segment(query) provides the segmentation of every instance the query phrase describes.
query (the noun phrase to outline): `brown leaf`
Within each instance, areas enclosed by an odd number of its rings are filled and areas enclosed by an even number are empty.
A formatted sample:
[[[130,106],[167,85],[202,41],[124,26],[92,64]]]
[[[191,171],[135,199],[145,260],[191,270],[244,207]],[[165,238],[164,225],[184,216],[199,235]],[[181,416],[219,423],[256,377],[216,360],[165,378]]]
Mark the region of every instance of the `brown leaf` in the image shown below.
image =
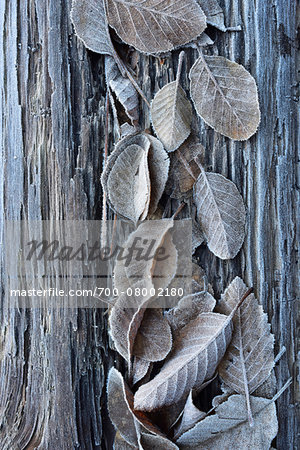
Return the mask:
[[[191,196],[194,184],[200,173],[200,168],[196,162],[196,158],[200,158],[203,163],[205,150],[201,144],[195,140],[194,136],[191,136],[182,146],[171,155],[171,160],[169,172],[169,176],[166,187],[167,194],[176,199],[183,199]]]
[[[151,104],[151,121],[156,134],[161,141],[168,152],[171,152],[177,149],[187,138],[191,132],[192,112],[192,106],[179,82],[184,52],[180,53],[176,81],[167,84],[155,94],[155,96]]]
[[[216,304],[216,301],[212,295],[208,292],[203,291],[192,294],[186,296],[181,299],[176,307],[173,308],[166,312],[165,316],[169,323],[172,329],[173,333],[177,333],[185,326],[191,321],[196,318],[199,314],[207,312],[212,312]]]
[[[140,438],[140,443],[142,447],[143,450],[174,450],[178,449],[177,445],[172,442],[168,439],[164,437],[156,435],[144,434],[146,433],[141,433]]]
[[[254,426],[250,428],[247,419],[247,410],[245,402],[245,397],[241,395],[232,395],[229,399],[218,406],[215,414],[208,416],[199,422],[190,430],[185,433],[177,440],[177,444],[184,450],[197,448],[199,450],[215,450],[237,448],[237,442],[239,450],[256,450],[269,449],[272,441],[277,434],[278,428],[275,403],[267,399],[256,397],[251,397],[251,402],[255,420]]]
[[[147,310],[146,310],[133,346],[133,355],[151,362],[160,361],[166,358],[172,347],[172,335],[169,323],[163,316],[161,310],[156,308],[152,308]]]
[[[179,425],[175,429],[174,440],[178,439],[178,437],[190,429],[194,427],[196,423],[203,419],[206,415],[206,413],[201,411],[195,406],[193,402],[192,392],[191,390],[187,399]]]
[[[71,14],[71,19],[77,35],[83,42],[87,48],[97,53],[103,54],[114,55],[114,49],[109,34],[105,10],[104,0],[73,0]]]
[[[211,313],[203,313],[183,328],[182,328],[174,342],[174,348],[168,359],[163,366],[159,374],[154,377],[154,379],[140,387],[135,395],[134,403],[136,409],[147,411],[155,410],[165,405],[167,406],[177,402],[182,398],[188,395],[189,391],[194,388],[199,389],[206,380],[211,379],[215,372],[217,366],[224,354],[232,336],[232,322],[231,318],[219,314]]]
[[[110,56],[106,56],[105,61],[105,70],[106,82],[109,87],[115,94],[118,100],[124,108],[127,115],[130,119],[132,123],[136,123],[139,118],[139,98],[136,90],[128,78],[123,77],[114,59]]]
[[[140,51],[146,53],[157,53],[169,51],[194,39],[202,33],[206,27],[205,15],[195,0],[168,0],[159,3],[152,0],[145,0],[141,3],[134,0],[107,0],[108,22],[116,31],[123,41]]]
[[[243,200],[237,188],[234,183],[219,174],[206,172],[202,170],[194,188],[194,199],[197,209],[197,218],[208,244],[209,249],[217,256],[222,259],[230,259],[235,257],[243,244],[245,233],[244,227],[246,214]]]
[[[191,69],[190,74],[191,88],[190,86],[191,94],[197,113],[204,121],[218,132],[232,139],[239,140],[245,140],[251,137],[257,130],[260,120],[260,115],[257,89],[255,81],[246,69],[242,66],[223,57],[217,56],[203,56],[202,53]]]
[[[111,368],[108,377],[107,391],[108,401],[108,409],[110,418],[113,424],[127,443],[136,447],[138,446],[138,442],[134,417],[129,407],[127,400],[127,396],[131,394],[128,387],[124,381],[122,376],[115,368]]]
[[[161,143],[155,138],[145,133],[140,133],[127,136],[118,143],[109,158],[101,178],[103,189],[106,194],[107,200],[114,211],[123,218],[131,220],[136,223],[139,220],[144,220],[149,212],[154,212],[157,206],[159,200],[164,190],[167,179],[169,166],[169,159]]]
[[[135,357],[134,357],[132,373],[132,382],[134,386],[136,384],[148,375],[150,369],[151,372],[151,367],[152,365],[150,361],[147,361],[141,358]]]
[[[263,311],[262,307],[255,298],[252,293],[245,301],[237,311],[233,319],[234,329],[232,340],[228,348],[224,358],[219,365],[219,373],[225,384],[236,392],[246,395],[250,418],[251,421],[251,413],[249,395],[257,389],[270,375],[271,371],[274,366],[274,337],[270,332],[270,326],[267,321],[267,316]],[[232,310],[238,303],[240,298],[247,292],[248,288],[240,278],[236,277],[227,288],[218,305],[218,311],[225,314],[230,314]]]
[[[156,290],[160,288],[164,289],[170,282],[173,278],[176,272],[177,260],[177,252],[172,240],[172,237],[169,231],[173,226],[173,219],[163,219],[165,220],[147,221],[141,223],[135,231],[131,233],[123,246],[126,255],[131,248],[132,257],[130,262],[126,266],[126,259],[117,259],[114,270],[114,282],[115,288],[121,292],[132,286],[139,280],[151,280]],[[149,256],[142,259],[140,256],[141,251],[138,245],[146,239],[148,239],[143,248],[143,253],[149,252]],[[163,260],[164,255],[159,254],[163,251],[168,258]],[[134,250],[135,242],[138,248]]]
[[[213,26],[226,33],[226,29],[224,21],[224,14],[222,9],[219,5],[217,1],[218,0],[197,0],[199,4],[206,16],[208,24]]]

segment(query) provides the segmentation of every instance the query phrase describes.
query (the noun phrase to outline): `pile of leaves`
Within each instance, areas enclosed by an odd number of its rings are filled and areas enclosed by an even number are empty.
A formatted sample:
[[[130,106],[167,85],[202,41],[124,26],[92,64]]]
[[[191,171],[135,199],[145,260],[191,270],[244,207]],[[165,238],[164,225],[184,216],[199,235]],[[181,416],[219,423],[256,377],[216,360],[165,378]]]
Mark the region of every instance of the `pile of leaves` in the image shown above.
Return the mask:
[[[192,125],[196,113],[218,133],[235,140],[248,140],[257,130],[260,120],[258,96],[255,80],[244,67],[221,56],[205,54],[203,48],[214,43],[204,32],[208,23],[225,33],[224,15],[216,0],[73,0],[71,18],[77,35],[89,50],[105,55],[105,71],[109,101],[118,125],[119,117],[117,102],[121,104],[128,120],[119,127],[119,139],[105,164],[101,179],[105,200],[120,220],[132,222],[136,227],[124,245],[130,247],[137,233],[155,241],[155,252],[163,243],[170,256],[167,264],[157,260],[133,262],[127,265],[117,260],[114,270],[115,288],[124,293],[111,301],[109,320],[111,335],[116,349],[125,360],[127,369],[123,375],[115,367],[110,370],[107,387],[109,415],[116,429],[114,449],[215,449],[235,447],[242,449],[269,449],[278,429],[275,401],[288,384],[277,393],[274,372],[274,339],[265,313],[250,289],[237,277],[231,282],[218,303],[199,266],[195,266],[190,294],[183,296],[173,308],[152,307],[156,300],[150,295],[135,295],[139,292],[173,286],[177,265],[177,253],[171,233],[175,218],[163,219],[159,204],[164,193],[183,202],[193,198],[193,251],[204,242],[217,257],[224,260],[235,258],[244,241],[246,213],[243,199],[234,183],[220,174],[205,171],[204,150]],[[159,90],[150,103],[145,97],[132,70],[115,49],[123,43],[130,49],[150,55],[165,55],[175,49],[190,47],[198,49],[199,55],[189,73],[190,89],[186,93],[180,84],[184,53],[180,52],[176,79]],[[212,399],[210,411],[199,410],[199,393],[217,377],[221,380],[223,394]],[[140,96],[149,107],[153,133],[142,129],[139,120]],[[128,287],[134,288],[134,295],[128,296]],[[151,218],[161,218],[154,227]]]

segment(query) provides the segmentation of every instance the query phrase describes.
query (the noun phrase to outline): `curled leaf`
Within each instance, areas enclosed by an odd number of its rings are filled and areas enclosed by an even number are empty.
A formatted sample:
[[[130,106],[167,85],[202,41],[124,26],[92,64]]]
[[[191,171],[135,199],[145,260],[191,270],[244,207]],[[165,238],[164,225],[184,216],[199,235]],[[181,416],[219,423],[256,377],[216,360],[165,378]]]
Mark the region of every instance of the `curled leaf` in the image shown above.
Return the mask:
[[[173,219],[163,219],[165,220],[147,221],[141,223],[135,231],[131,233],[123,246],[126,254],[132,254],[128,264],[126,258],[122,259],[117,259],[114,270],[114,286],[120,291],[124,291],[129,287],[134,285],[137,281],[150,279],[156,289],[160,288],[164,289],[170,282],[173,278],[176,272],[177,262],[177,252],[172,240],[172,237],[169,231],[173,226]],[[140,245],[144,241],[144,247],[146,254],[142,256]]]
[[[181,449],[186,450],[196,448],[200,450],[218,450],[221,448],[236,448],[237,443],[240,450],[256,450],[269,449],[272,441],[277,433],[278,427],[275,404],[267,399],[256,397],[251,397],[251,401],[255,422],[254,427],[249,427],[247,420],[247,410],[245,402],[245,397],[241,395],[232,395],[228,400],[220,404],[216,409],[216,413],[207,417],[199,422],[191,429],[182,435],[177,441]]]
[[[232,139],[239,140],[245,140],[251,137],[257,130],[260,120],[260,114],[257,89],[255,81],[248,71],[242,66],[223,57],[217,56],[203,56],[202,53],[191,69],[190,74],[191,89],[191,94],[197,113],[204,121],[218,132]]]
[[[139,220],[144,220],[148,214],[154,212],[157,206],[159,200],[164,190],[167,179],[169,166],[169,159],[161,143],[155,138],[145,133],[140,133],[127,136],[118,143],[109,158],[101,178],[102,184],[107,200],[114,211],[123,218],[131,220],[136,223]]]
[[[167,320],[162,316],[162,311],[156,308],[153,308],[146,310],[133,346],[133,354],[136,356],[153,362],[165,359],[172,347],[172,336],[170,326]]]
[[[237,188],[234,183],[219,174],[205,172],[202,170],[194,188],[194,199],[197,209],[197,218],[208,244],[209,249],[217,256],[222,259],[230,259],[235,257],[243,244],[245,232],[244,228],[246,215],[243,200]]]
[[[203,313],[183,328],[182,328],[174,342],[174,348],[161,370],[151,381],[141,386],[135,395],[134,403],[136,409],[147,411],[155,410],[163,406],[167,406],[177,402],[188,394],[191,389],[200,389],[203,383],[213,377],[217,366],[224,354],[232,336],[232,322],[230,318],[223,315],[212,313]]]
[[[77,35],[83,42],[86,47],[94,52],[102,54],[114,55],[114,49],[109,34],[106,16],[104,0],[73,0],[71,14],[71,19]]]
[[[134,410],[133,403],[133,395],[120,372],[116,368],[111,368],[108,377],[107,393],[108,395],[108,411],[112,422],[124,440],[135,448],[138,448],[138,436],[141,429],[156,435],[164,437],[164,435],[157,426],[153,424],[147,415],[143,412]],[[117,438],[117,444],[123,442]]]
[[[111,311],[109,322],[111,335],[117,350],[129,364],[131,357],[135,339],[142,321],[145,311],[147,305],[151,299],[150,293],[153,288],[152,282],[140,281],[133,286],[133,292],[130,296],[126,291],[120,295]],[[144,288],[146,295],[142,292]],[[137,296],[136,292],[140,293]]]
[[[132,372],[132,379],[133,385],[137,383],[143,379],[151,370],[151,362],[138,357],[134,357],[133,367]]]
[[[128,387],[124,381],[122,376],[115,368],[111,368],[108,377],[107,391],[108,401],[108,409],[110,418],[113,424],[127,443],[136,447],[138,446],[138,442],[134,417],[129,407],[127,400],[127,396],[131,394]]]
[[[132,123],[136,123],[139,118],[139,98],[136,90],[128,78],[123,77],[115,61],[112,57],[108,56],[105,59],[105,72],[106,80],[107,84],[110,88],[115,94],[118,100],[124,108],[127,115],[130,119]]]
[[[167,0],[164,2],[156,2],[152,0],[136,1],[138,0],[107,0],[108,23],[112,26],[123,41],[140,51],[146,53],[157,53],[169,51],[194,39],[202,33],[206,27],[205,15],[195,0]]]

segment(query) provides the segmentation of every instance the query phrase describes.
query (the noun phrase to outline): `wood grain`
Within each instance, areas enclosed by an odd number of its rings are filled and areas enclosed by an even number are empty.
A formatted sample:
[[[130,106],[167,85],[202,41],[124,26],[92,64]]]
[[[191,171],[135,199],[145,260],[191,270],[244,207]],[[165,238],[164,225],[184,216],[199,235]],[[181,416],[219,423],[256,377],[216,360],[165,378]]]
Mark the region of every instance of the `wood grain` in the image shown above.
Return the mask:
[[[211,31],[211,36],[216,38],[215,53],[244,65],[257,81],[262,113],[262,119],[258,134],[245,143],[235,143],[215,133],[199,120],[201,142],[205,146],[207,167],[226,176],[237,184],[248,209],[245,245],[234,261],[222,262],[201,246],[197,254],[218,296],[236,275],[242,276],[247,284],[253,286],[269,316],[278,351],[283,345],[288,349],[275,370],[280,388],[292,374],[294,383],[277,402],[280,428],[275,447],[281,450],[296,449],[300,419],[296,409],[300,399],[296,386],[299,369],[296,324],[299,319],[297,272],[297,247],[299,183],[296,177],[299,100],[297,45],[297,3],[293,0],[267,2],[263,0],[225,0],[219,3],[224,7],[226,26],[242,25],[243,32],[224,33]],[[1,37],[0,82],[1,95],[0,212],[1,244],[3,233],[3,219],[32,218],[100,219],[102,203],[100,181],[104,143],[105,101],[104,58],[87,51],[74,35],[69,19],[70,1],[46,0],[3,0],[0,4]],[[28,449],[112,448],[112,429],[108,421],[105,406],[105,376],[114,359],[114,353],[109,350],[106,320],[103,310],[85,309],[26,309],[9,308],[4,293],[4,256],[1,250],[1,277],[2,281],[0,386],[1,414],[0,438],[3,450]],[[149,100],[166,83],[174,80],[178,55],[175,51],[173,58],[166,58],[163,65],[158,58],[139,56],[137,67],[139,82]],[[183,87],[187,88],[187,73],[198,55],[190,49],[181,80]],[[151,125],[146,105],[141,112],[141,124],[147,127]]]

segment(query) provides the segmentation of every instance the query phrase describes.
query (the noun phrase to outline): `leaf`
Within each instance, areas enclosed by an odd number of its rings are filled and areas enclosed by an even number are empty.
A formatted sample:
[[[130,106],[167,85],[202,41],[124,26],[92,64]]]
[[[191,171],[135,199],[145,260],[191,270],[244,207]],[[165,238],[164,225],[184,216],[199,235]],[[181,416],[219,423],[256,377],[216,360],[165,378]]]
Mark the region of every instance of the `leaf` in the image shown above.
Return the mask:
[[[255,419],[255,426],[250,428],[247,422],[247,412],[244,395],[232,395],[229,399],[218,406],[214,415],[209,416],[202,420],[193,428],[180,437],[177,442],[181,449],[215,450],[235,448],[238,445],[239,450],[256,450],[269,449],[272,441],[277,434],[278,428],[275,404],[267,399],[256,397],[251,397],[251,402]]]
[[[269,398],[269,399],[274,397],[276,393],[277,388],[277,384],[276,377],[274,371],[275,370],[272,370],[270,376],[256,389],[252,393],[252,395],[259,397]]]
[[[120,433],[123,439],[128,443],[136,447],[138,446],[138,442],[134,418],[127,401],[127,396],[131,394],[128,387],[125,383],[121,374],[115,368],[111,368],[108,377],[107,392],[108,400],[108,409],[110,418],[114,426]]]
[[[154,53],[166,52],[186,43],[194,39],[202,33],[206,27],[205,15],[195,0],[167,0],[163,2],[157,2],[153,0],[146,0],[142,1],[132,0],[107,0],[108,21],[110,26],[114,28],[117,33],[124,42],[134,47],[139,51],[150,54]]]
[[[122,139],[130,135],[132,135],[136,133],[136,128],[128,123],[129,122],[126,122],[122,124],[120,128],[121,135],[121,139]]]
[[[190,429],[194,427],[196,423],[203,419],[206,415],[206,413],[201,411],[195,406],[193,402],[192,391],[191,390],[187,400],[183,412],[180,423],[175,429],[174,437],[175,441],[181,435]]]
[[[127,115],[130,119],[132,123],[137,123],[139,116],[139,98],[136,90],[128,78],[123,77],[114,59],[110,56],[106,56],[105,61],[105,70],[106,82],[109,87],[115,94],[118,100],[124,108]]]
[[[126,259],[117,259],[114,270],[114,287],[120,291],[126,291],[128,287],[133,286],[136,282],[144,279],[151,280],[156,290],[159,288],[163,289],[168,286],[175,274],[177,265],[177,252],[172,240],[172,237],[169,231],[173,226],[173,219],[166,219],[162,220],[152,220],[141,223],[135,231],[131,233],[123,246],[126,255],[131,253],[131,261],[127,263]],[[164,248],[166,257],[163,261],[164,256],[159,254]],[[141,245],[142,241],[145,244]]]
[[[274,366],[274,337],[270,332],[270,326],[267,321],[267,316],[263,311],[262,307],[255,298],[252,293],[240,307],[236,313],[233,320],[234,326],[234,331],[232,339],[224,358],[219,365],[219,373],[225,384],[238,393],[246,395],[249,412],[251,422],[251,410],[250,406],[249,395],[267,380]],[[236,277],[227,288],[223,295],[221,300],[218,305],[218,311],[225,314],[229,314],[239,301],[239,300],[248,289],[240,277]]]
[[[153,288],[152,283],[148,280],[144,280],[133,285],[132,291],[132,295],[128,295],[126,291],[120,295],[112,309],[109,319],[110,332],[117,350],[129,364],[131,358],[134,342],[144,315],[145,309],[152,297],[150,293]],[[143,289],[146,290],[147,296],[143,295]],[[139,289],[140,295],[136,295],[137,289]]]
[[[147,376],[146,375],[151,371],[151,362],[143,359],[142,358],[134,357],[134,359],[132,373],[133,374],[132,378],[133,386]]]
[[[204,241],[204,237],[201,228],[195,218],[192,222],[192,248],[193,254],[194,254],[196,250]]]
[[[171,152],[177,149],[187,138],[191,132],[192,112],[192,106],[185,93],[179,83],[182,65],[182,61],[184,56],[184,52],[180,52],[176,81],[169,83],[157,92],[151,104],[151,121],[156,134],[161,141],[168,152]]]
[[[151,362],[160,361],[166,358],[172,347],[172,336],[170,326],[167,320],[162,316],[162,311],[156,308],[153,308],[146,310],[133,347],[133,355]]]
[[[159,374],[154,377],[151,381],[141,386],[135,394],[134,403],[136,409],[147,411],[155,410],[163,406],[167,406],[177,402],[182,398],[188,395],[189,391],[194,388],[199,390],[203,383],[214,375],[217,366],[224,354],[232,336],[232,322],[230,318],[223,315],[212,313],[203,313],[183,328],[182,328],[174,342],[173,350],[168,359],[163,366]]]
[[[192,294],[186,296],[181,299],[176,307],[173,308],[166,312],[165,316],[169,323],[172,329],[173,333],[177,333],[185,326],[194,319],[200,314],[208,312],[212,312],[216,304],[216,301],[212,295],[208,292],[203,291]]]
[[[171,155],[171,160],[169,172],[169,176],[166,187],[166,191],[172,198],[181,199],[187,198],[191,195],[194,184],[200,173],[200,169],[195,159],[199,157],[201,161],[204,162],[205,149],[200,143],[195,140],[194,136],[191,136],[182,146]]]
[[[214,297],[214,292],[212,287],[208,280],[203,268],[196,264],[192,262],[192,277],[188,276],[183,278],[178,277],[174,277],[168,287],[169,290],[174,288],[178,291],[179,287],[183,289],[183,296],[186,296],[204,291],[208,291]],[[178,303],[179,299],[175,297],[171,305],[169,301],[167,306],[174,306],[175,308]]]
[[[109,34],[105,10],[104,0],[73,0],[71,14],[71,19],[77,35],[83,42],[86,47],[94,52],[113,56],[115,52]]]
[[[120,152],[107,177],[107,187],[108,199],[115,212],[121,216],[129,219],[136,223],[139,219],[144,220],[148,213],[150,198],[150,183],[147,160],[150,143],[146,141],[144,147],[135,144],[129,145]],[[106,167],[109,167],[110,159]],[[103,178],[106,172],[104,170]]]
[[[246,215],[243,200],[234,183],[219,174],[205,172],[201,169],[201,173],[194,187],[194,199],[197,209],[197,219],[204,234],[209,248],[215,255],[222,259],[230,259],[235,257],[239,251],[243,243],[245,234],[244,228]]]
[[[255,81],[246,69],[242,66],[223,57],[217,56],[203,56],[202,53],[191,69],[190,74],[190,86],[191,96],[198,114],[204,121],[218,132],[232,139],[239,140],[245,140],[251,137],[257,130],[260,120],[260,114],[257,89]]]
[[[122,438],[121,434],[117,431],[117,433],[116,433],[113,445],[113,450],[127,450],[138,449],[138,447],[130,445],[126,440]]]
[[[123,439],[136,448],[138,447],[138,439],[137,435],[141,428],[156,435],[164,437],[164,435],[157,426],[153,424],[146,414],[140,411],[134,410],[133,403],[133,395],[127,384],[125,382],[120,372],[113,367],[108,374],[108,383],[107,387],[108,401],[108,407],[109,415],[113,424],[117,428]]]
[[[150,173],[151,189],[151,195],[149,209],[149,215],[153,214],[156,210],[160,199],[164,191],[168,177],[169,167],[170,163],[169,158],[162,146],[159,140],[148,134],[148,138],[150,142],[150,147],[148,159],[149,169]]]
[[[162,436],[146,434],[145,433],[141,433],[140,437],[140,441],[141,447],[144,450],[174,450],[178,449],[177,445],[173,443],[168,439]]]
[[[222,8],[221,8],[216,0],[197,0],[199,4],[206,16],[206,19],[208,24],[213,26],[224,32],[227,30],[225,26],[224,19],[224,14]]]
[[[124,219],[128,219],[136,223],[139,220],[144,220],[148,214],[154,212],[157,206],[159,200],[164,190],[168,175],[169,163],[168,157],[161,143],[155,138],[145,133],[138,133],[136,134],[127,136],[118,143],[109,158],[101,178],[103,189],[106,194],[107,200],[114,211]]]

